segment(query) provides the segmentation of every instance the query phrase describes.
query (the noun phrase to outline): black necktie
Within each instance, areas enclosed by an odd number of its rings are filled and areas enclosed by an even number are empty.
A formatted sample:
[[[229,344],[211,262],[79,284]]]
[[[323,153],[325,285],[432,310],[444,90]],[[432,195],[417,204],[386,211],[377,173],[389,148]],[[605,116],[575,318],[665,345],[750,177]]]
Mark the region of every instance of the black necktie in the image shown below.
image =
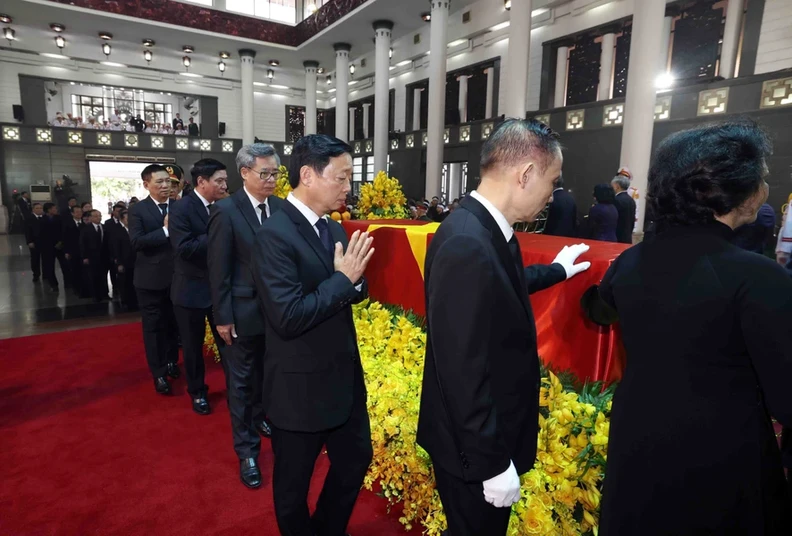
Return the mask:
[[[97,226],[97,231],[99,235],[100,240],[100,244],[103,240],[103,237],[102,226],[100,225]]]
[[[331,259],[334,257],[334,253],[335,247],[331,238],[328,224],[326,218],[321,218],[316,222],[316,227],[319,231],[319,236],[322,243]]]
[[[160,203],[158,205],[163,215],[163,217],[168,215],[168,204],[166,203]]]
[[[262,222],[267,219],[266,207],[266,203],[262,203],[258,205],[259,210],[260,208],[261,214],[260,223],[264,223]]]
[[[524,279],[525,277],[523,261],[520,246],[515,234],[511,236],[513,237],[509,240],[508,245],[517,269],[518,275],[521,283],[525,288],[525,283]]]

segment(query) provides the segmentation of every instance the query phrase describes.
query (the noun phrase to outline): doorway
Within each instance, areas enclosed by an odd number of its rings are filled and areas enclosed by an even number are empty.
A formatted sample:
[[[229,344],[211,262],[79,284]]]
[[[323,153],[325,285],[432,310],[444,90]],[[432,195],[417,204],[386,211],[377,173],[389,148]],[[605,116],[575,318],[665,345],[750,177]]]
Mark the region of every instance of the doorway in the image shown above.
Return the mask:
[[[118,162],[90,161],[89,166],[92,205],[96,209],[102,211],[103,215],[109,215],[112,211],[112,206],[119,201],[127,202],[133,197],[137,197],[140,201],[148,196],[148,191],[144,188],[141,177],[141,173],[148,164],[142,163]]]
[[[441,189],[441,196],[444,203],[449,204],[456,200],[459,200],[466,191],[467,180],[468,176],[468,162],[449,162],[443,164],[443,169]]]

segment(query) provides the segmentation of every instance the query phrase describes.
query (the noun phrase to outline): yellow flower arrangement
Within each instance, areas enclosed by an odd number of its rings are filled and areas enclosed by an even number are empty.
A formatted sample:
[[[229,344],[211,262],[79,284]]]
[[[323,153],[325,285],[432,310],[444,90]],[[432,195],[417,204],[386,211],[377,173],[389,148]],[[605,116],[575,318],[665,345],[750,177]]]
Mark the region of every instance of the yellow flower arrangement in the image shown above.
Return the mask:
[[[367,386],[369,411],[374,457],[364,482],[367,490],[379,489],[391,507],[401,506],[400,522],[409,530],[419,524],[427,536],[439,536],[447,525],[438,493],[429,456],[415,443],[426,342],[421,320],[375,302],[366,301],[353,308],[359,348]],[[550,371],[542,371],[537,459],[533,470],[522,477],[522,499],[512,507],[508,536],[591,536],[597,534],[602,484],[606,460],[612,393],[612,388],[603,390],[601,384],[585,385],[578,394]],[[207,343],[212,333],[207,330]]]
[[[204,352],[204,357],[211,357],[215,363],[219,363],[221,360],[219,351],[212,331],[210,325],[207,320],[205,323],[205,335],[203,348]]]
[[[398,179],[389,177],[384,171],[380,171],[372,182],[362,184],[360,191],[358,204],[356,208],[358,219],[365,220],[398,219],[407,219],[406,200]]]
[[[289,182],[289,176],[288,169],[283,165],[279,166],[274,195],[284,200],[292,190],[291,186]]]

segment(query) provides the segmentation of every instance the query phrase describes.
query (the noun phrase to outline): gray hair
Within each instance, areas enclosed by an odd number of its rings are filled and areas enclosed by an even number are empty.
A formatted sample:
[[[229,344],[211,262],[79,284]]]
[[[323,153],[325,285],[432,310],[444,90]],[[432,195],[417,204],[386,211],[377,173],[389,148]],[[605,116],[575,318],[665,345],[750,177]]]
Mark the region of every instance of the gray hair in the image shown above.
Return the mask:
[[[631,182],[628,178],[622,175],[617,175],[612,179],[611,184],[617,184],[621,190],[626,191],[630,188]]]
[[[253,143],[255,144],[244,145],[239,151],[236,157],[236,161],[237,171],[241,172],[242,167],[252,168],[255,168],[256,158],[261,158],[274,157],[279,167],[280,165],[280,159],[278,153],[272,145],[264,143]]]
[[[536,158],[543,172],[561,150],[558,134],[545,125],[535,120],[507,119],[489,136],[482,149],[480,166],[483,173],[495,168],[508,168],[520,165],[530,158]]]

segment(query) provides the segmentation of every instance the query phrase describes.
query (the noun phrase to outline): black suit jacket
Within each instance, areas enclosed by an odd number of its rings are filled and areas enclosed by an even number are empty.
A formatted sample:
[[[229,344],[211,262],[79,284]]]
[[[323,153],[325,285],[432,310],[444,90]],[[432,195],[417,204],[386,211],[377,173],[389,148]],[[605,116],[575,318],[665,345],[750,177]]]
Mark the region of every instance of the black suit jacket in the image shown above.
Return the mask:
[[[63,222],[60,216],[48,216],[46,215],[41,218],[41,244],[43,249],[54,250],[59,243],[62,248],[63,236]]]
[[[31,214],[25,218],[25,235],[26,243],[33,243],[39,248],[42,238],[42,232],[44,216],[38,219],[35,215]]]
[[[133,284],[138,288],[150,290],[164,290],[170,286],[173,274],[173,251],[169,240],[162,228],[164,218],[156,202],[150,196],[137,203],[130,209],[128,217],[131,243],[137,254]],[[173,203],[169,203],[169,209],[173,207]]]
[[[63,223],[63,234],[64,252],[75,258],[80,258],[80,239],[81,231],[84,226],[81,221],[77,226],[70,215]]]
[[[453,475],[471,482],[484,481],[505,471],[512,460],[520,475],[534,466],[538,428],[540,372],[534,318],[528,295],[564,280],[566,273],[560,265],[526,267],[521,273],[500,228],[485,207],[471,196],[439,227],[429,247],[425,267],[427,326],[427,345],[417,439],[430,455],[434,463]]]
[[[117,266],[124,266],[128,272],[133,270],[136,257],[136,254],[131,242],[130,234],[120,223],[110,241],[109,246],[110,254],[112,262]]]
[[[174,304],[191,308],[208,308],[212,305],[209,286],[207,260],[209,215],[205,206],[195,193],[192,192],[171,205],[169,221],[170,242],[174,252],[174,270],[171,288],[171,300]]]
[[[101,239],[99,234],[92,223],[82,227],[80,231],[80,255],[83,260],[88,259],[92,268],[98,269],[104,265],[105,257],[104,253],[106,250],[106,242],[108,238],[106,231],[103,229],[104,236]]]
[[[636,211],[636,204],[632,197],[627,192],[616,194],[614,203],[618,211],[618,220],[616,232],[617,241],[621,243],[632,244],[632,236],[635,223]]]
[[[256,299],[256,288],[253,278],[253,269],[252,259],[256,232],[261,226],[255,211],[244,189],[240,189],[230,197],[214,203],[209,223],[208,234],[208,269],[214,319],[217,325],[227,325],[234,324],[238,335],[244,337],[263,335],[265,331],[265,318]],[[268,200],[271,216],[281,209],[285,201],[275,196],[269,196]]]
[[[24,220],[25,219],[32,215],[32,207],[31,203],[24,198],[20,196],[17,200],[17,204],[20,212]]]
[[[254,250],[254,278],[258,291],[258,297],[266,316],[267,347],[264,362],[263,402],[269,418],[276,427],[297,432],[318,432],[342,425],[352,415],[354,375],[362,373],[351,306],[368,296],[365,280],[360,293],[345,275],[334,271],[332,259],[322,244],[315,229],[293,204],[285,201],[282,209],[266,221],[257,232]],[[341,242],[345,249],[349,241],[340,224],[329,219],[328,223],[333,242]]]
[[[563,188],[553,192],[553,200],[549,206],[547,221],[544,230],[544,234],[554,236],[577,237],[577,208],[573,196]]]

